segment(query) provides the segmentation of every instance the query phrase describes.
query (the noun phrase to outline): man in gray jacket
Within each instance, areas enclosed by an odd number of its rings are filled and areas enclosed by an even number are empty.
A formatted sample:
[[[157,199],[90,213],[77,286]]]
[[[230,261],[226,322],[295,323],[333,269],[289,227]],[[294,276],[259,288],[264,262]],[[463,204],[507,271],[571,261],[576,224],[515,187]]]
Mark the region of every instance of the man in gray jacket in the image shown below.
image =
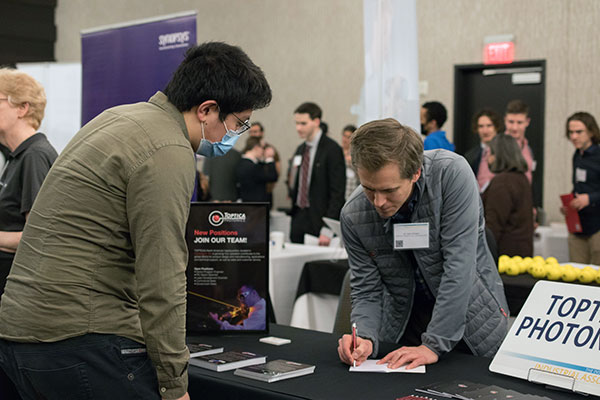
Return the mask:
[[[486,242],[484,215],[476,180],[465,158],[445,150],[424,151],[422,141],[417,133],[392,118],[366,123],[354,133],[351,140],[352,161],[362,184],[349,198],[341,213],[342,232],[351,270],[352,321],[357,324],[359,334],[356,350],[352,349],[352,335],[344,335],[339,341],[338,353],[342,362],[359,364],[369,357],[377,357],[379,341],[397,343],[403,345],[380,360],[393,369],[405,364],[409,368],[437,362],[440,356],[456,347],[462,347],[479,356],[492,356],[498,349],[507,331],[508,309],[501,281]]]

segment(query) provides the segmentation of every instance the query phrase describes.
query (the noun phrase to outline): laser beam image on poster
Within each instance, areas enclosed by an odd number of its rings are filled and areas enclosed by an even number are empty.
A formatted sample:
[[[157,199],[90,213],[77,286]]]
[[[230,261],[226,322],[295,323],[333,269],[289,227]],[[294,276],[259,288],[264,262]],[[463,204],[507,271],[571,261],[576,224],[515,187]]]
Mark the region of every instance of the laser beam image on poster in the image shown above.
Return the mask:
[[[224,332],[266,332],[268,328],[267,320],[268,310],[267,298],[268,278],[268,205],[264,203],[192,203],[186,233],[189,256],[187,272],[187,331],[191,333]]]

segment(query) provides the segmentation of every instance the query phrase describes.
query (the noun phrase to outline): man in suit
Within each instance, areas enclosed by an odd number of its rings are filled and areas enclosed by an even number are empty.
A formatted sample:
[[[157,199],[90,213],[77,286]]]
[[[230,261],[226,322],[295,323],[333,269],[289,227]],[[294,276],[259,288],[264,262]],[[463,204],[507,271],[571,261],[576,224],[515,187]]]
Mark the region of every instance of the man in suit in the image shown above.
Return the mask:
[[[319,237],[319,245],[329,245],[331,235],[326,235],[326,229],[322,230],[323,225],[322,218],[327,217],[339,220],[340,211],[344,203],[345,184],[346,180],[344,156],[341,147],[333,140],[325,135],[320,128],[322,113],[321,108],[315,103],[308,102],[300,105],[294,112],[294,116],[297,132],[304,141],[297,149],[291,163],[290,180],[292,202],[291,241],[295,243],[303,243],[305,233]]]

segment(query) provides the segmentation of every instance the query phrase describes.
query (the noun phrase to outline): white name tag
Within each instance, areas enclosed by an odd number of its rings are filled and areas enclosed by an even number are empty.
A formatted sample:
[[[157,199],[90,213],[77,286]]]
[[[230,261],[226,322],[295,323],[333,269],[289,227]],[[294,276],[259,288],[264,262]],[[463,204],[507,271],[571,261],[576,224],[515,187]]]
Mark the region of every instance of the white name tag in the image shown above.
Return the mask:
[[[402,224],[398,223],[394,225],[394,250],[418,249],[429,248],[429,223],[412,223]]]
[[[585,169],[577,168],[576,169],[576,182],[586,182],[587,175],[587,171]]]
[[[302,160],[302,156],[301,155],[297,155],[295,156],[294,156],[292,164],[295,168],[296,167],[300,166]]]

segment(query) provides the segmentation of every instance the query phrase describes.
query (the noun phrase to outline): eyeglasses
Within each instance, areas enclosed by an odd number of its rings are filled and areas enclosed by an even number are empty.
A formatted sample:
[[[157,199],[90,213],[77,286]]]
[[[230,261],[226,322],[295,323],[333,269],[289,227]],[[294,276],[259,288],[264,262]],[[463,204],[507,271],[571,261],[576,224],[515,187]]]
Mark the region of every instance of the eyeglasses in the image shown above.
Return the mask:
[[[245,120],[247,121],[242,121],[238,116],[233,113],[231,114],[238,120],[239,124],[240,127],[236,130],[235,131],[236,134],[239,135],[249,130],[251,127],[249,123],[249,119]]]

